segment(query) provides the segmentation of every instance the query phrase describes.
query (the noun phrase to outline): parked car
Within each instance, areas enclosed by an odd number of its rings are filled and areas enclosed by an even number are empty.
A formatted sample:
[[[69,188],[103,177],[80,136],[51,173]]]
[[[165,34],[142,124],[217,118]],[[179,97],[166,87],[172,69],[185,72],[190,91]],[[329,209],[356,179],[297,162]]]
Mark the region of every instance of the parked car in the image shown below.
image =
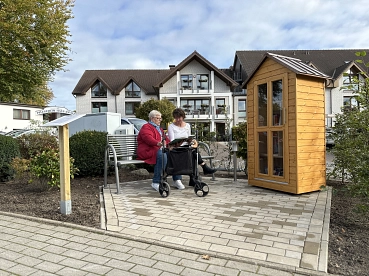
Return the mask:
[[[17,129],[19,130],[14,130],[9,132],[5,134],[5,136],[9,136],[15,138],[16,138],[23,135],[28,134],[35,133],[35,130],[33,129]]]
[[[121,124],[124,125],[134,125],[134,130],[135,134],[139,134],[138,133],[143,125],[147,123],[147,121],[142,119],[136,118],[122,118],[121,120]]]
[[[334,131],[330,128],[326,128],[325,136],[326,140],[326,145],[329,149],[330,148],[334,146],[334,141],[332,136],[333,132]]]

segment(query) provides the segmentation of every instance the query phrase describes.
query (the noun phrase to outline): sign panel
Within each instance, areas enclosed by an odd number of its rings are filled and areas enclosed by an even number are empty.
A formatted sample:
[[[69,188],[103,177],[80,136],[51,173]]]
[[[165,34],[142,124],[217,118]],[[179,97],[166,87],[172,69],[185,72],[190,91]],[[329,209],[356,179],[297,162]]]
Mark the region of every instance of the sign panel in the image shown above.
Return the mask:
[[[49,122],[40,126],[45,127],[62,126],[63,126],[80,118],[85,116],[87,114],[72,114],[74,115],[64,116],[62,117]]]

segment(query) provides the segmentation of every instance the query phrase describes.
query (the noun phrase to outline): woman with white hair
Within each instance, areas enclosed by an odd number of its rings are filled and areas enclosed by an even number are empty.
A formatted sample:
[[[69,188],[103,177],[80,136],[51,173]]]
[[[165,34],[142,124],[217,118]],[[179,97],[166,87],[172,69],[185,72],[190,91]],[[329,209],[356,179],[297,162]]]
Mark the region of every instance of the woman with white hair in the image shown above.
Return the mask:
[[[164,132],[160,125],[162,118],[162,114],[156,110],[152,110],[149,114],[149,122],[143,125],[138,135],[137,140],[138,143],[137,154],[138,159],[145,161],[145,163],[150,164],[155,164],[154,169],[154,173],[153,180],[151,185],[157,192],[159,189],[159,183],[161,179],[162,168],[163,162],[166,167],[167,158],[166,154],[163,154],[162,147],[168,145],[170,141]],[[181,175],[173,175],[174,186],[181,190],[185,188],[181,181],[182,177]],[[165,142],[163,145],[163,140]]]

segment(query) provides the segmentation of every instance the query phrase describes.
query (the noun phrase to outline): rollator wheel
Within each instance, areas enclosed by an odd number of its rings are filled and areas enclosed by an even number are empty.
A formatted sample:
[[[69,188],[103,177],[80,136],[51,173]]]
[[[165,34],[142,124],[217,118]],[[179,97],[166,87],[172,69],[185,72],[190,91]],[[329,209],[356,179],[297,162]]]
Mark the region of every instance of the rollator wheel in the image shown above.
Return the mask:
[[[200,197],[205,197],[209,192],[209,187],[206,183],[198,181],[196,181],[196,184],[194,188],[195,194]]]
[[[160,186],[159,184],[159,191],[160,195],[164,198],[168,197],[170,193],[170,187],[168,183],[167,182],[163,182]]]

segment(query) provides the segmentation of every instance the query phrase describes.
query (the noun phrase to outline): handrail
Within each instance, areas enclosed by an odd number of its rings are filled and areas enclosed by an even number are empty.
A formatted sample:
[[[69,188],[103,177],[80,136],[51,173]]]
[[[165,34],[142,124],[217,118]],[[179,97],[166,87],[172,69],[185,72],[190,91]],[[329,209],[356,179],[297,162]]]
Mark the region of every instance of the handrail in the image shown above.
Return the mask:
[[[112,145],[108,144],[105,148],[105,153],[104,178],[104,186],[106,189],[107,185],[107,172],[109,160],[109,149],[112,151],[114,160],[115,174],[117,190],[117,194],[121,193],[120,192],[119,181],[119,172],[117,162],[117,157],[115,149]]]

